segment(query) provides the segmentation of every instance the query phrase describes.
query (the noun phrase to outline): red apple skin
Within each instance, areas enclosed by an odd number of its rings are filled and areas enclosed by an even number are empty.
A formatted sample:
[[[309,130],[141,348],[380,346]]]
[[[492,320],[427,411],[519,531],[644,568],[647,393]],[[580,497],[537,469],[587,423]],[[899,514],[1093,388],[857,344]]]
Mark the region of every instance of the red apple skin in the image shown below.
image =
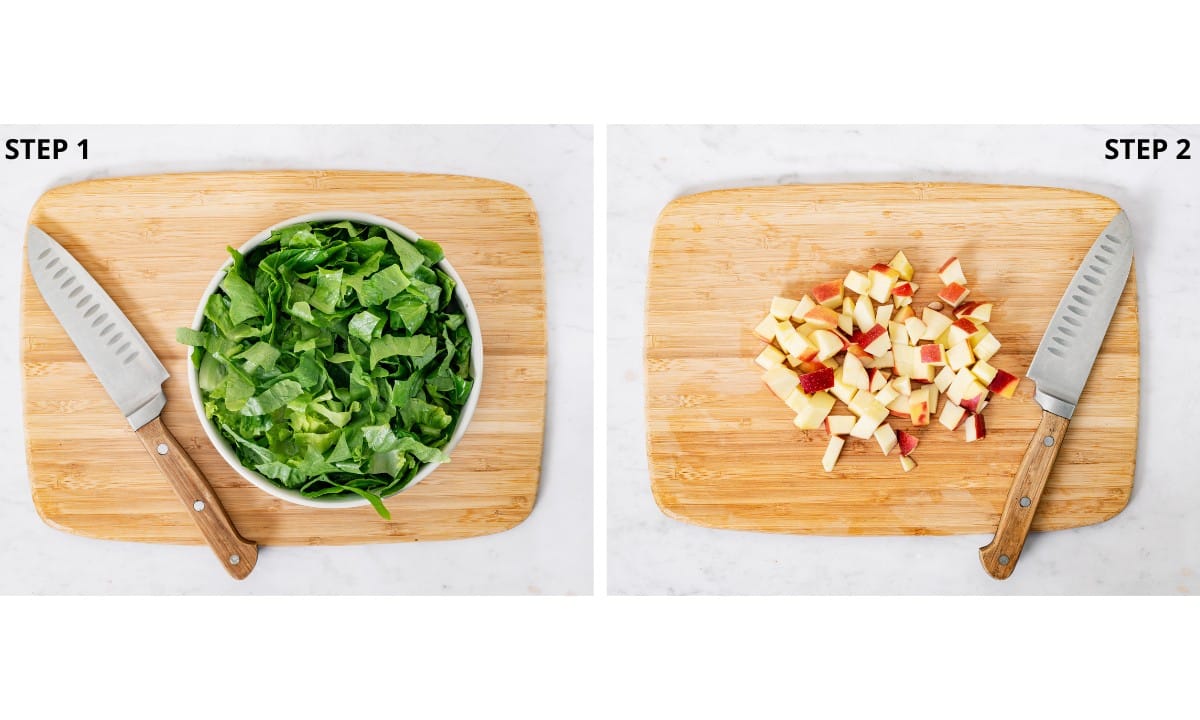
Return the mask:
[[[886,328],[882,325],[877,323],[869,330],[863,333],[859,340],[859,344],[864,348],[868,346],[882,335],[886,333]]]
[[[939,293],[938,298],[948,303],[953,307],[958,305],[965,296],[968,291],[965,287],[957,283],[951,283],[943,288]]]
[[[984,401],[986,393],[979,393],[981,394],[973,398],[963,398],[960,404],[961,407],[971,413],[977,413],[979,409],[979,405]]]
[[[982,303],[975,301],[970,301],[963,304],[953,311],[956,316],[961,318],[968,315],[982,304]]]
[[[956,327],[957,327],[966,332],[970,335],[975,333],[978,331],[978,327],[969,319],[964,317],[958,319],[951,324]]]
[[[834,386],[834,369],[826,367],[814,372],[810,372],[800,376],[800,386],[803,392],[807,394],[812,394],[822,390],[826,390]]]
[[[920,359],[922,363],[946,362],[943,350],[939,345],[933,344],[929,344],[920,346]]]
[[[976,439],[984,439],[986,436],[986,428],[982,414],[972,414],[967,416],[967,423],[974,423],[974,430]]]
[[[919,443],[919,439],[902,430],[897,430],[896,432],[901,455],[906,456],[912,453]]]
[[[892,290],[892,295],[903,297],[910,297],[914,294],[912,289],[912,285],[908,282],[900,282]]]
[[[935,273],[940,273],[944,271],[952,264],[957,260],[956,256],[950,258],[940,267],[938,269]]]
[[[998,368],[995,376],[989,384],[988,389],[992,392],[1004,397],[1009,398],[1013,397],[1016,388],[1019,383],[1019,379],[1011,374]]]
[[[821,372],[819,371],[830,369],[822,363],[815,361],[802,361],[799,366],[799,369],[804,373],[810,373]]]
[[[812,297],[819,305],[843,292],[842,280],[834,280],[815,286],[812,292]]]
[[[882,273],[887,273],[891,268],[887,264],[877,263],[872,266],[871,270]]]

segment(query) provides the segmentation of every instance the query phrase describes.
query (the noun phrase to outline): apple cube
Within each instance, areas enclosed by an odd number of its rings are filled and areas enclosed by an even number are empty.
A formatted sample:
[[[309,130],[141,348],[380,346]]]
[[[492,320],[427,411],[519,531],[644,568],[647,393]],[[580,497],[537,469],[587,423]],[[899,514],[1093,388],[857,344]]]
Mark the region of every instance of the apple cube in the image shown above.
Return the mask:
[[[970,346],[967,342],[963,341],[958,344],[951,347],[946,356],[947,364],[950,368],[956,372],[962,369],[965,369],[975,362],[975,358]]]
[[[955,373],[947,364],[936,376],[934,382],[939,391],[943,393],[949,388],[955,377]]]
[[[882,303],[886,303],[898,278],[898,274],[893,270],[884,266],[886,270],[882,271],[873,268],[868,273],[868,278],[870,285],[868,295],[877,302]]]
[[[853,333],[854,329],[854,323],[852,315],[845,313],[839,313],[838,329],[847,334]]]
[[[968,318],[983,323],[990,322],[993,304],[970,301],[963,304],[954,310],[955,315],[960,318]]]
[[[868,374],[861,360],[853,354],[847,353],[842,366],[842,375],[843,381],[859,390],[869,390],[870,383]]]
[[[884,326],[876,323],[870,330],[864,331],[860,342],[865,350],[873,356],[878,357],[892,347],[890,338]]]
[[[965,433],[967,442],[972,442],[982,439],[986,436],[986,430],[982,414],[975,414],[968,417],[965,424]]]
[[[872,437],[874,432],[879,426],[888,416],[887,408],[877,403],[876,402],[870,412],[859,417],[859,418],[849,434],[852,437],[863,439],[868,439]]]
[[[827,472],[831,472],[837,461],[845,441],[841,436],[833,435],[822,458],[822,467]]]
[[[813,332],[809,340],[814,341],[818,349],[818,359],[823,361],[832,357],[846,348],[846,344],[843,340],[841,336],[826,329],[820,329]]]
[[[851,270],[843,281],[844,287],[857,294],[864,295],[869,291],[870,283],[868,277],[857,271]]]
[[[896,430],[901,455],[906,456],[912,453],[919,443],[918,438],[902,430]]]
[[[857,420],[854,416],[848,415],[830,415],[826,417],[824,424],[826,431],[833,435],[844,435],[848,434]]]
[[[948,399],[953,402],[961,405],[963,398],[963,393],[972,382],[977,382],[976,377],[965,367],[957,372],[953,380],[946,390],[945,393]]]
[[[791,319],[798,322],[802,321],[804,317],[816,304],[809,295],[804,295],[799,302],[791,315]]]
[[[967,411],[973,413],[981,413],[984,408],[988,404],[986,398],[986,391],[972,396],[967,396],[967,393],[975,392],[977,389],[971,386],[964,393],[964,397],[962,401],[962,407]]]
[[[829,391],[843,402],[849,404],[857,392],[857,388],[845,382],[842,371],[840,368],[835,371],[835,381],[834,385]]]
[[[886,408],[878,403],[872,395],[868,392],[859,392],[854,397],[847,405],[850,410],[858,417],[879,415],[881,414],[886,415]]]
[[[910,397],[910,417],[914,426],[924,426],[929,424],[931,414],[930,399],[927,386],[914,390]]]
[[[780,345],[789,356],[796,358],[801,361],[810,361],[816,358],[819,349],[807,338],[795,331],[794,330],[780,339]]]
[[[966,411],[960,406],[951,401],[947,401],[939,418],[939,422],[948,429],[952,431],[957,429],[966,415]]]
[[[910,345],[907,328],[904,322],[897,321],[893,320],[888,323],[888,331],[893,345]]]
[[[900,395],[896,390],[889,385],[886,385],[874,394],[876,401],[885,406],[885,407]]]
[[[754,334],[762,340],[769,343],[775,339],[778,321],[771,315],[767,315],[753,330]]]
[[[868,355],[869,360],[864,360],[864,365],[869,368],[890,368],[894,367],[894,356],[892,350],[888,350],[877,358]]]
[[[992,392],[1006,398],[1012,398],[1019,383],[1019,378],[1003,370],[995,369],[994,376],[988,383],[988,389]]]
[[[799,413],[807,407],[809,400],[809,396],[802,391],[799,387],[793,389],[784,402],[793,412]]]
[[[898,395],[895,399],[886,405],[889,414],[895,417],[910,419],[910,397],[907,395]]]
[[[899,309],[895,313],[891,322],[904,323],[908,318],[916,316],[909,302],[902,304],[898,302],[897,305]]]
[[[905,326],[909,340],[908,344],[915,346],[919,342],[926,330],[926,326],[922,320],[912,316],[905,321]]]
[[[904,472],[908,472],[916,467],[916,462],[911,456],[901,455],[900,458],[900,462]]]
[[[981,360],[990,360],[1000,348],[1002,344],[989,332],[974,341],[972,348],[975,356]]]
[[[913,376],[917,357],[915,349],[907,345],[898,344],[893,347],[894,361],[894,367],[897,374],[902,376],[911,378]]]
[[[922,339],[936,341],[951,325],[954,320],[937,311],[927,307],[923,311],[921,320],[925,323],[926,329],[922,336]]]
[[[799,301],[786,298],[781,296],[777,296],[772,299],[770,313],[778,320],[786,320],[790,318],[799,302]]]
[[[799,376],[798,380],[801,390],[807,394],[811,394],[832,388],[834,385],[834,370],[827,367],[820,370]]]
[[[912,279],[914,270],[913,267],[906,257],[903,251],[899,251],[887,265],[898,272],[899,278],[906,281]]]
[[[784,353],[773,346],[768,345],[764,348],[755,359],[756,363],[766,371],[783,363],[785,357]]]
[[[979,360],[970,367],[972,373],[985,385],[989,384],[996,374],[996,369],[984,360]]]
[[[888,375],[880,370],[874,369],[869,369],[868,374],[870,382],[869,390],[874,393],[878,392],[888,384]]]
[[[893,388],[900,394],[905,395],[911,394],[911,382],[910,378],[902,376],[893,377],[890,383]]]
[[[818,392],[808,397],[807,402],[794,419],[794,425],[798,428],[804,430],[818,429],[822,426],[826,417],[834,406],[835,400],[833,396],[825,392]]]
[[[875,320],[875,311],[873,306],[869,297],[861,294],[855,303],[853,313],[855,322],[861,331],[865,331],[877,324]]]
[[[965,341],[973,335],[979,332],[979,328],[969,319],[965,318],[959,318],[953,322],[947,331],[948,344],[952,346]]]
[[[831,308],[842,304],[844,295],[842,280],[834,280],[819,285],[814,288],[812,292],[812,297],[818,305]]]
[[[963,302],[970,292],[966,287],[957,283],[951,283],[942,288],[937,297],[952,307],[956,307]]]
[[[896,283],[892,290],[892,295],[893,299],[897,300],[901,298],[911,300],[919,286],[915,283],[904,281]]]
[[[889,423],[883,423],[873,433],[874,437],[880,446],[882,451],[885,456],[889,454],[895,448],[898,443],[897,435]]]
[[[827,307],[821,306],[816,306],[807,312],[804,318],[805,322],[817,329],[832,329],[838,326],[839,318],[839,313]]]
[[[920,346],[919,351],[919,358],[922,363],[933,366],[942,366],[946,365],[945,347],[937,343]]]
[[[967,282],[957,257],[951,257],[938,269],[937,274],[945,286],[954,283],[965,286]]]
[[[799,385],[799,378],[796,373],[782,365],[778,365],[764,372],[762,379],[772,391],[782,400],[786,400],[791,392]]]
[[[890,321],[894,310],[894,305],[888,304],[878,306],[875,310],[875,324],[883,325],[886,327]]]

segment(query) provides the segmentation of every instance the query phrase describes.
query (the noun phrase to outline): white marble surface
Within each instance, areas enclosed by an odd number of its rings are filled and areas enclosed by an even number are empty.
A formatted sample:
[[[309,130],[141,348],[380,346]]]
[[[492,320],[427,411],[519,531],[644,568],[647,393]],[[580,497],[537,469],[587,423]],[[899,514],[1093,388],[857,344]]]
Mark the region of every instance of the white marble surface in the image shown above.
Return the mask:
[[[1200,327],[1180,310],[1196,300],[1195,278],[1200,276],[1200,127],[1058,127],[612,127],[608,133],[609,385],[608,430],[608,588],[612,594],[1181,594],[1200,592],[1200,491],[1195,462],[1198,386],[1191,380],[1200,351]],[[1096,526],[1033,536],[1016,574],[1001,584],[980,569],[976,549],[991,536],[860,538],[801,537],[705,529],[670,520],[657,510],[649,489],[645,451],[642,356],[643,314],[649,240],[657,214],[671,198],[703,190],[762,184],[889,181],[963,181],[1064,186],[1106,194],[1124,205],[1135,229],[1142,344],[1140,430],[1134,490],[1130,505],[1113,520]],[[1194,160],[1120,161],[1102,159],[1105,137],[1189,137]]]
[[[255,594],[589,594],[592,587],[592,394],[568,392],[592,374],[592,127],[147,127],[37,128],[0,126],[2,137],[87,136],[90,141],[90,160],[0,161],[0,335],[0,507],[0,593]],[[207,549],[91,540],[52,530],[37,518],[29,496],[21,425],[18,329],[20,254],[26,217],[37,197],[51,187],[88,178],[161,172],[240,169],[349,169],[438,172],[473,175],[509,181],[529,191],[539,213],[543,235],[548,304],[549,370],[548,404],[541,486],[533,514],[520,526],[498,535],[457,541],[320,548],[264,548],[254,574],[241,584],[228,578]]]

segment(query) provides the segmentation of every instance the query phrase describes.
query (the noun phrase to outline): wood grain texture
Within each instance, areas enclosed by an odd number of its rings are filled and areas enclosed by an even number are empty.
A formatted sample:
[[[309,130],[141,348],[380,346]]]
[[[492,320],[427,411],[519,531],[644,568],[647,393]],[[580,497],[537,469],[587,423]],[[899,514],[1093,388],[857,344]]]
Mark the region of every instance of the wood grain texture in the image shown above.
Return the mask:
[[[168,400],[162,417],[214,487],[243,536],[268,545],[341,544],[452,539],[488,534],[511,528],[528,516],[536,500],[541,461],[546,385],[545,301],[540,231],[534,205],[525,191],[504,182],[460,176],[324,171],[177,174],[89,181],[50,190],[37,202],[29,219],[54,237],[90,271],[130,318],[173,376],[164,385]],[[369,507],[332,510],[300,507],[272,497],[242,480],[210,447],[192,407],[186,380],[186,348],[174,341],[175,328],[190,324],[205,286],[227,256],[225,246],[239,246],[265,227],[303,213],[341,209],[372,213],[395,220],[442,244],[477,306],[485,350],[485,378],[478,408],[451,461],[419,484],[387,501],[394,520],[384,521]],[[42,299],[26,267],[22,283],[22,359],[28,464],[35,507],[48,524],[66,531],[96,538],[191,544],[204,542],[193,522]]]
[[[1070,421],[1043,410],[1041,421],[1022,459],[1005,501],[995,535],[991,543],[979,549],[981,562],[990,575],[997,579],[1007,579],[1015,569],[1037,511],[1048,477],[1052,471]]]
[[[182,446],[164,425],[159,416],[134,431],[175,492],[210,547],[230,575],[237,579],[246,578],[256,565],[258,553],[256,544],[243,538],[233,524],[216,493]]]
[[[1088,248],[1119,209],[1109,198],[1063,189],[951,184],[861,184],[763,187],[708,192],[676,199],[662,211],[654,232],[648,286],[645,346],[649,459],[654,497],[667,516],[717,528],[831,535],[952,534],[993,532],[1022,456],[1042,414],[1032,399],[1033,383],[1023,377],[1053,311]],[[940,285],[934,272],[948,256],[958,255],[969,280],[973,299],[997,302],[990,327],[1003,345],[992,364],[1023,378],[1014,399],[996,398],[985,412],[989,436],[974,444],[936,424],[918,430],[917,469],[904,474],[895,455],[884,458],[874,442],[849,440],[833,473],[824,473],[819,462],[828,440],[824,432],[802,432],[792,425],[792,413],[765,387],[753,359],[762,345],[750,330],[766,314],[773,294],[799,297],[817,284],[889,259],[902,248],[917,269],[917,308],[933,300]],[[1053,530],[1101,522],[1121,511],[1131,494],[1137,433],[1139,355],[1135,276],[1132,272],[1049,481],[1032,529]]]

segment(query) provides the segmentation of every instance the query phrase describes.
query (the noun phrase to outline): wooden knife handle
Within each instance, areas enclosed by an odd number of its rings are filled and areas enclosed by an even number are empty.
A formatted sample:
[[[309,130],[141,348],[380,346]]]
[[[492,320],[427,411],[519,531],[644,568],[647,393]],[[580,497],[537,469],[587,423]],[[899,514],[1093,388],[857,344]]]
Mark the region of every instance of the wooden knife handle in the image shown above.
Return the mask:
[[[257,545],[243,538],[238,532],[211,486],[180,444],[163,424],[159,416],[135,431],[138,436],[171,484],[210,546],[231,576],[240,580],[248,576],[255,566],[258,553]]]
[[[1043,410],[1042,419],[1021,463],[1009,493],[993,540],[979,551],[981,562],[989,574],[996,579],[1007,579],[1014,570],[1028,534],[1049,474],[1059,451],[1069,420]]]

